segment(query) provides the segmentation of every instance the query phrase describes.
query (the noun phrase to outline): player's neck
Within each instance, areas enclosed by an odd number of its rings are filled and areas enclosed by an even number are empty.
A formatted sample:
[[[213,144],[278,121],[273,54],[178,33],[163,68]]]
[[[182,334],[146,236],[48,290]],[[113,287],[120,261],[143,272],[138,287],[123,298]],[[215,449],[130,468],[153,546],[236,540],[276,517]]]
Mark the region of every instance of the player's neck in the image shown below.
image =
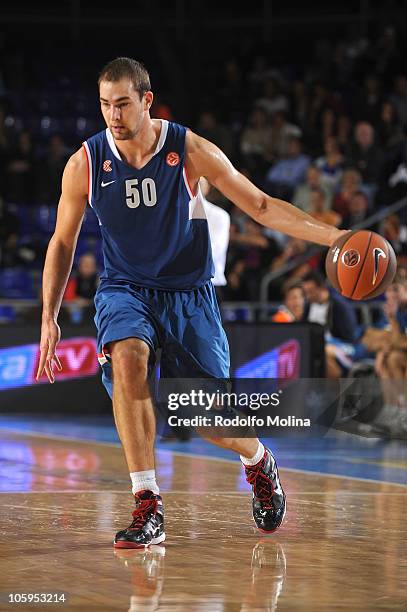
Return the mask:
[[[115,140],[116,147],[124,160],[129,164],[138,167],[145,165],[147,159],[154,155],[161,132],[162,122],[159,120],[155,120],[148,116],[144,120],[140,130],[134,138],[127,140]]]

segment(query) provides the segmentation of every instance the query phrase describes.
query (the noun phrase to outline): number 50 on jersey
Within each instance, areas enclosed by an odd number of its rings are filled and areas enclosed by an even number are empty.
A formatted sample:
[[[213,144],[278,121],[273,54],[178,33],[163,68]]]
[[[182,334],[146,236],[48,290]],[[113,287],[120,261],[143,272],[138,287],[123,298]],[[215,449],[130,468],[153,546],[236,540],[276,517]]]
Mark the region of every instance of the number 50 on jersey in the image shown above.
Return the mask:
[[[139,185],[139,181],[136,177],[135,179],[128,179],[125,181],[126,195],[126,203],[129,208],[137,208],[142,203],[146,206],[151,207],[157,204],[157,195],[155,181],[151,178],[144,178]]]

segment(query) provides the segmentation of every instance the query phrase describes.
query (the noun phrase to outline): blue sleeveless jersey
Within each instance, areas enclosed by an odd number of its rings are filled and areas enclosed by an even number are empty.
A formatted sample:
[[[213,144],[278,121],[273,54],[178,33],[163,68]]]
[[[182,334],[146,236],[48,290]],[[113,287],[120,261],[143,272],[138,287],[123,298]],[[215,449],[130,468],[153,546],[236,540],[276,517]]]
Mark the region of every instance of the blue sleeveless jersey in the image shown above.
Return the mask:
[[[148,163],[141,169],[136,169],[122,160],[109,129],[100,132],[83,143],[88,160],[89,176],[89,203],[98,217],[103,241],[104,272],[102,278],[127,281],[143,287],[170,290],[186,290],[201,286],[213,276],[213,267],[209,235],[202,195],[199,188],[195,195],[191,192],[184,167],[186,127],[162,119],[161,133],[155,153]]]

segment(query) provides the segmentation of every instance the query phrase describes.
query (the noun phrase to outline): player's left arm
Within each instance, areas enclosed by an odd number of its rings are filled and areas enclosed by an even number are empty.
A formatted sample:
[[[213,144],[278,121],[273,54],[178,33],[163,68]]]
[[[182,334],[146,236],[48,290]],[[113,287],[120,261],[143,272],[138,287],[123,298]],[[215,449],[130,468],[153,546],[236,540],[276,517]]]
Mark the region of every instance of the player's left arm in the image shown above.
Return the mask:
[[[297,238],[324,245],[329,246],[345,232],[322,222],[318,221],[288,202],[269,196],[258,188],[239,172],[235,168],[223,152],[214,144],[188,130],[186,138],[186,168],[189,180],[192,186],[196,186],[199,178],[203,176],[226,197],[256,221],[265,226]]]

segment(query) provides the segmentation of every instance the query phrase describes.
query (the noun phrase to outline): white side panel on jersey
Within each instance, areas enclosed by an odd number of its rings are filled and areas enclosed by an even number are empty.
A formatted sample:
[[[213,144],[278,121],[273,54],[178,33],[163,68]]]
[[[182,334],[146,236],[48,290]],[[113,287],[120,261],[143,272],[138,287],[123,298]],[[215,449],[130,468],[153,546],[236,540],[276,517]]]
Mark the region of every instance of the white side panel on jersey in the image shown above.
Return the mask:
[[[205,211],[204,199],[199,185],[198,186],[198,190],[196,196],[193,196],[188,184],[185,174],[185,169],[184,171],[184,178],[189,193],[191,197],[189,204],[189,220],[196,219],[202,219],[206,220],[207,219]]]
[[[92,207],[92,202],[93,182],[92,161],[89,147],[86,141],[83,144],[87,157],[88,167],[89,176],[88,195],[88,201],[90,206]]]

